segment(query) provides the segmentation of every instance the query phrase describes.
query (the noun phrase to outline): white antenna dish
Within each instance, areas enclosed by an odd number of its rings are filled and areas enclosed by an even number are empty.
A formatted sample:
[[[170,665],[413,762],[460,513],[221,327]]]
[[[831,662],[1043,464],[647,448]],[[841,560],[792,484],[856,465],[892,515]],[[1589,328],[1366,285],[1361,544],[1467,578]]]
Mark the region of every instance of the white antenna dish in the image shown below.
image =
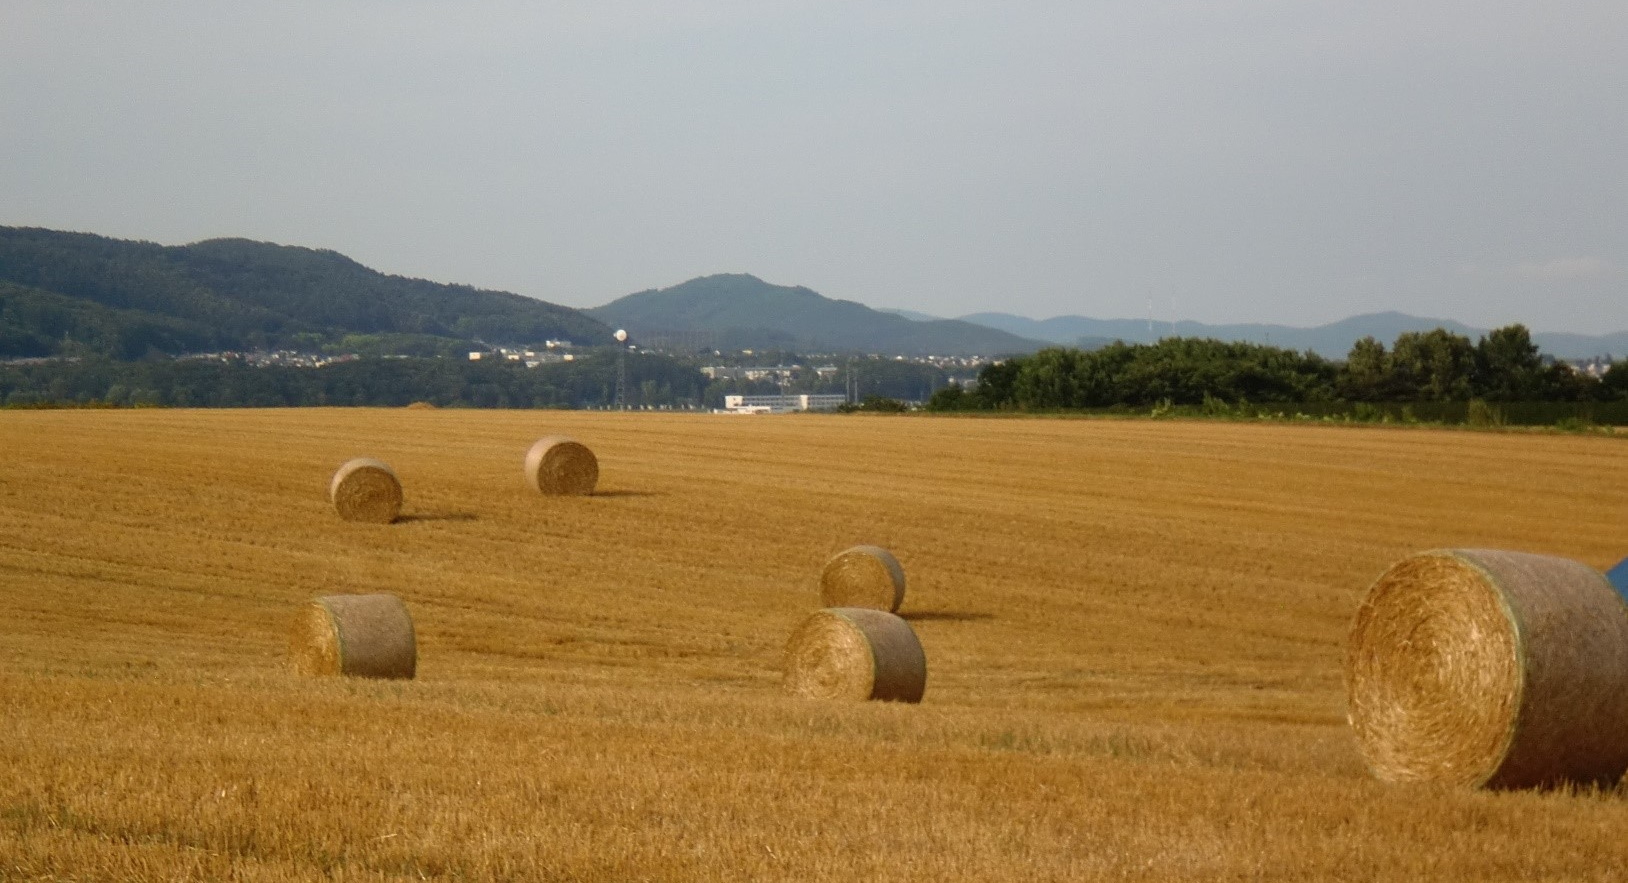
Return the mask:
[[[628,336],[627,332],[623,329],[617,329],[614,334],[614,338],[619,342],[625,342]]]

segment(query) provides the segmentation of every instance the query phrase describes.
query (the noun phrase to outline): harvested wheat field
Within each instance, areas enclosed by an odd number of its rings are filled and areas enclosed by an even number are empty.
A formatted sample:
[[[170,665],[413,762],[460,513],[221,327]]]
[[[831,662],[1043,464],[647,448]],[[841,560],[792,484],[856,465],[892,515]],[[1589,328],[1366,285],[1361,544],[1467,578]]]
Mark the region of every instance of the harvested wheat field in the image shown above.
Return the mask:
[[[1429,548],[1511,548],[1608,566],[1628,553],[1628,439],[1373,428],[1097,420],[695,416],[400,410],[2,412],[0,424],[0,880],[936,880],[1618,879],[1628,865],[1628,790],[1494,791],[1374,780],[1347,725],[1341,667],[1352,617],[1371,583],[1394,562]],[[922,704],[817,701],[785,694],[780,667],[788,636],[816,608],[822,562],[860,542],[892,549],[911,578],[905,614],[930,663]],[[288,664],[288,623],[315,596],[393,593],[411,610],[419,655],[415,680],[298,677]],[[334,466],[360,450],[388,462],[412,489],[394,525],[336,520],[323,490]],[[543,497],[515,480],[516,451],[557,432],[593,447],[601,473],[593,495]]]

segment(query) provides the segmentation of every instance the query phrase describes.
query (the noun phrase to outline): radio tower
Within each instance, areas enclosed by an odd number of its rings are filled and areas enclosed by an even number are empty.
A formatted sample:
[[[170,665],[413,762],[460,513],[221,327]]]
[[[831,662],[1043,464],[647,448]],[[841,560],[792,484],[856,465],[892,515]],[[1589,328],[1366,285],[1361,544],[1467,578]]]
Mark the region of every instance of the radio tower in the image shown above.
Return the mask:
[[[628,336],[627,331],[619,329],[613,334],[618,346],[618,360],[615,393],[614,410],[624,411],[627,409],[626,392],[626,353],[627,349],[625,342]]]

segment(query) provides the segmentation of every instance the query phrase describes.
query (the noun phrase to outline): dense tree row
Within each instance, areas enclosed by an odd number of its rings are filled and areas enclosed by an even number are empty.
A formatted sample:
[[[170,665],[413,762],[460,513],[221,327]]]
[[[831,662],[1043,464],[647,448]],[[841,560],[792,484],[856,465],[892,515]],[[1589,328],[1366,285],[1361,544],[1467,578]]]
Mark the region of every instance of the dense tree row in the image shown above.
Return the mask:
[[[416,358],[363,359],[315,368],[287,366],[252,366],[240,361],[180,360],[121,362],[94,359],[0,366],[0,401],[13,407],[47,403],[93,403],[187,407],[400,406],[421,401],[441,406],[590,408],[610,406],[615,400],[617,361],[615,353],[599,353],[568,362],[527,368],[517,363]],[[662,356],[634,355],[626,360],[629,403],[649,407],[695,407],[702,404],[707,379],[691,367]]]
[[[602,349],[571,361],[528,368],[506,361],[469,362],[461,358],[372,357],[315,368],[288,366],[253,366],[241,360],[200,359],[120,361],[91,357],[0,365],[0,404],[19,406],[59,403],[201,407],[336,405],[397,406],[420,400],[443,406],[500,407],[604,407],[614,404],[618,353]],[[771,381],[708,380],[693,361],[645,353],[628,353],[625,402],[632,407],[720,408],[727,394],[844,393],[853,375],[860,395],[920,402],[946,382],[942,371],[930,365],[878,359],[853,360],[823,380],[807,369],[788,388]]]
[[[1207,402],[1269,404],[1349,402],[1583,402],[1628,399],[1628,363],[1619,363],[1598,380],[1543,357],[1524,326],[1514,325],[1492,331],[1476,342],[1441,329],[1401,334],[1390,349],[1371,337],[1357,341],[1344,363],[1270,346],[1175,337],[1146,345],[1113,344],[1093,351],[1053,348],[985,367],[972,391],[950,388],[935,395],[929,406],[935,409],[1073,409],[1156,404],[1199,405]]]
[[[1542,357],[1522,325],[1492,331],[1476,342],[1442,330],[1403,333],[1390,348],[1369,337],[1357,342],[1344,363],[1266,345],[1174,338],[1149,345],[1116,344],[1090,351],[1057,347],[985,367],[975,388],[944,387],[944,374],[930,365],[883,359],[858,359],[839,365],[837,374],[823,377],[805,369],[788,388],[769,381],[707,380],[695,363],[656,355],[599,350],[570,361],[528,369],[516,363],[440,357],[372,357],[315,368],[284,366],[255,367],[241,361],[152,358],[132,362],[85,357],[0,365],[0,404],[92,403],[202,407],[334,405],[398,406],[421,400],[442,406],[603,408],[614,403],[619,359],[626,358],[626,403],[634,407],[721,407],[726,393],[854,392],[862,399],[919,400],[931,394],[931,410],[1044,410],[1143,407],[1200,407],[1218,413],[1237,413],[1240,406],[1313,414],[1417,414],[1423,419],[1461,420],[1492,403],[1492,419],[1549,423],[1575,414],[1586,418],[1590,402],[1628,408],[1628,362],[1618,363],[1598,380]],[[415,343],[411,334],[380,342],[400,349]]]

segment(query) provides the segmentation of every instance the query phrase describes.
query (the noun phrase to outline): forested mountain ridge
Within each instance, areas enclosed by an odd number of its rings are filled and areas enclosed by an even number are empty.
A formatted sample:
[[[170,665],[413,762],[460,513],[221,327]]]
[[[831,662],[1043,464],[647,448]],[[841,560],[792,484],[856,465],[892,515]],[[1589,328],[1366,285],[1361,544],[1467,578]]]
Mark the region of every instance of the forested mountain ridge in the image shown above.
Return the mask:
[[[1044,344],[995,329],[956,320],[917,322],[852,301],[830,299],[806,287],[774,285],[748,274],[720,274],[693,279],[669,288],[635,293],[586,311],[597,318],[628,329],[636,338],[648,340],[672,334],[708,335],[716,347],[861,352],[908,355],[998,355],[1034,351]]]
[[[567,339],[582,343],[609,340],[609,328],[576,310],[519,295],[382,274],[336,252],[238,239],[215,239],[178,247],[36,228],[0,227],[0,358],[88,353],[129,360],[155,354],[266,348],[319,349],[362,337],[385,342],[389,349],[426,354],[457,351],[476,339],[495,344]]]

